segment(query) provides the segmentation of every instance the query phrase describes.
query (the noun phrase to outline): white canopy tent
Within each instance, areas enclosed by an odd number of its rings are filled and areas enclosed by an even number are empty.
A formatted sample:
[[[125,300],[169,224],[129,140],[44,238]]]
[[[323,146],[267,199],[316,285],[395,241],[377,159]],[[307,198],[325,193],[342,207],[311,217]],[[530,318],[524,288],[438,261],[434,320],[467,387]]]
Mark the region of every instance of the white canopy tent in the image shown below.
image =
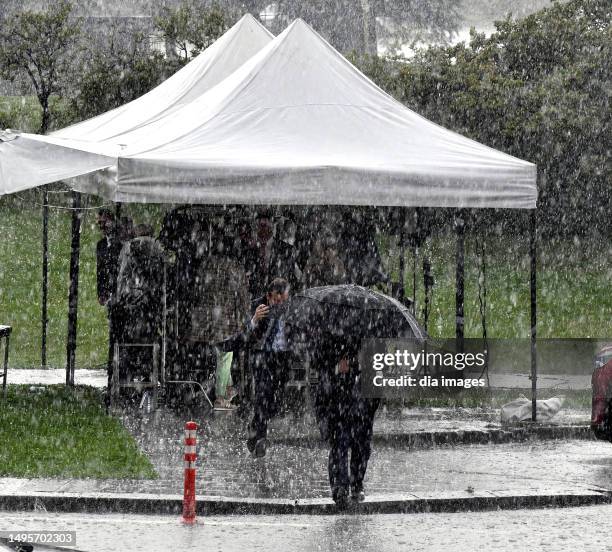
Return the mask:
[[[61,131],[45,141],[99,155],[98,164],[108,157],[108,168],[75,179],[74,187],[120,202],[383,205],[449,207],[536,208],[536,166],[500,152],[429,122],[392,98],[361,73],[300,19],[296,21],[231,75],[191,101],[165,102],[162,109],[146,121],[144,107],[153,103],[143,97],[128,128],[121,131],[113,112]]]
[[[173,120],[159,120],[130,134],[127,147],[118,158],[117,171],[104,188],[107,196],[120,201],[222,203],[318,204],[534,208],[536,201],[536,166],[497,151],[427,121],[382,91],[302,21],[297,20],[271,43],[218,86],[174,114]],[[154,136],[164,135],[164,144],[156,145]]]
[[[82,175],[108,167],[111,161],[106,157],[63,146],[43,136],[7,131],[0,131],[0,196],[19,192],[46,184]]]
[[[74,179],[76,190],[94,192],[116,202],[241,204],[362,205],[428,207],[535,209],[537,194],[535,165],[490,148],[430,122],[389,96],[346,60],[305,23],[299,19],[237,69],[206,92],[186,102],[166,103],[161,112],[147,119],[145,111],[137,111],[136,123],[124,132],[116,132],[114,115],[100,125],[90,121],[83,123],[92,133],[62,131],[44,141],[98,156],[88,172]],[[535,247],[532,234],[532,338],[535,345]],[[98,171],[97,164],[108,161],[106,168]]]

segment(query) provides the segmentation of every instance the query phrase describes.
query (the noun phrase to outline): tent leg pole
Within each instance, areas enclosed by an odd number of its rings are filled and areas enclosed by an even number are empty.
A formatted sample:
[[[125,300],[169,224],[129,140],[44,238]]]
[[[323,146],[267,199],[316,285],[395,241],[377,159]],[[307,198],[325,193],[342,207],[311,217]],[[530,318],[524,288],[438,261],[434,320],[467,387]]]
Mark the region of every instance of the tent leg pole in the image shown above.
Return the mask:
[[[402,209],[400,223],[401,223],[401,227],[399,235],[399,276],[400,282],[397,299],[403,304],[405,304],[405,244],[405,230],[406,214],[405,209]]]
[[[41,301],[42,305],[41,320],[41,368],[47,369],[47,349],[48,305],[48,219],[49,215],[48,200],[48,186],[43,186],[42,237],[42,296]]]
[[[537,343],[536,339],[537,311],[536,277],[537,263],[537,250],[536,246],[537,232],[536,210],[534,209],[530,215],[530,306],[531,314],[530,318],[531,360],[531,375],[532,397],[532,420],[534,423],[537,419],[536,409],[537,387]]]
[[[456,343],[458,352],[462,352],[464,347],[464,275],[465,253],[465,223],[462,211],[458,211],[455,216],[456,248]]]
[[[413,316],[417,317],[417,278],[416,274],[417,270],[417,264],[418,248],[420,244],[421,230],[421,210],[417,207],[414,212],[415,224],[415,237],[412,250],[413,258],[413,290],[412,301],[413,299],[412,312]]]
[[[66,379],[66,386],[74,386],[75,354],[76,356],[77,336],[78,297],[79,262],[80,258],[81,195],[79,192],[72,191],[72,225],[71,246],[70,269],[70,279],[68,303],[68,323],[67,346]]]

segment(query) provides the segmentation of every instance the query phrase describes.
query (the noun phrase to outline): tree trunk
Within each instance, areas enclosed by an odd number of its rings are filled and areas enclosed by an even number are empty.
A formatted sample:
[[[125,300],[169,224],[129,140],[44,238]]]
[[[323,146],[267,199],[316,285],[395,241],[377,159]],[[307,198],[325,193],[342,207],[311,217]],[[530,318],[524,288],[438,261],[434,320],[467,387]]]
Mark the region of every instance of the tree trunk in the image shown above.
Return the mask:
[[[372,0],[361,0],[361,2],[363,13],[363,29],[364,35],[365,53],[369,55],[376,56],[378,52],[377,43],[376,15]]]
[[[41,121],[40,134],[46,134],[48,130],[50,121],[49,101],[49,97],[40,98],[40,103],[42,110],[42,116]]]

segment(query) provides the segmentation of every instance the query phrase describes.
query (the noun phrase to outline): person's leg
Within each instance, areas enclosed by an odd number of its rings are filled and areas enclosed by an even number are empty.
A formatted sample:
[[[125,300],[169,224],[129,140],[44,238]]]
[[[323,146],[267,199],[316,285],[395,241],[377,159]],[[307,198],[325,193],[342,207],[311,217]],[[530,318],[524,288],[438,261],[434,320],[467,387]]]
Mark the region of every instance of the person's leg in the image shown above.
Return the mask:
[[[350,477],[351,493],[354,499],[360,500],[364,500],[363,487],[363,483],[371,451],[371,443],[373,432],[373,424],[375,413],[379,403],[378,400],[359,399],[354,406],[350,416],[352,422],[351,427],[351,446]]]
[[[345,377],[330,373],[331,393],[330,401],[328,405],[328,412],[330,413],[328,430],[330,435],[330,451],[328,467],[332,496],[338,507],[344,507],[349,496],[350,481],[349,468],[349,452],[351,441],[351,433],[349,413],[350,402]]]
[[[269,417],[269,406],[273,398],[271,374],[268,369],[266,355],[262,353],[253,353],[253,370],[255,393],[253,404],[253,418],[249,426],[247,444],[250,451],[253,452],[258,441],[265,439],[267,435],[267,424]]]
[[[290,362],[291,358],[289,353],[283,352],[273,353],[268,355],[268,367],[272,377],[271,384],[271,394],[268,411],[268,420],[277,415],[281,410],[284,401],[286,385],[288,380],[288,374],[290,367]]]
[[[349,482],[348,456],[350,441],[350,435],[342,419],[339,416],[337,411],[330,416],[330,448],[328,460],[328,471],[331,491],[333,500],[341,507],[345,506],[349,495]]]
[[[107,307],[107,317],[109,330],[108,345],[107,372],[107,392],[105,400],[107,406],[110,405],[110,401],[111,385],[113,364],[114,346],[115,338],[114,340],[113,321],[113,316],[111,308],[108,304]]]

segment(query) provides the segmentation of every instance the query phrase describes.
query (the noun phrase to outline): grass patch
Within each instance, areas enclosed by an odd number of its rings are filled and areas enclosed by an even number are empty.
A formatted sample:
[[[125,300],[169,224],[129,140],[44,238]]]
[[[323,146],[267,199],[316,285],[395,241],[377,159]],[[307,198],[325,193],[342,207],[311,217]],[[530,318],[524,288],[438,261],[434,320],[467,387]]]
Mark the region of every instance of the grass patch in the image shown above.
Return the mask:
[[[12,325],[10,360],[13,367],[40,367],[42,262],[42,211],[34,205],[42,200],[42,194],[36,190],[0,202],[0,312],[1,324]],[[97,303],[95,246],[98,237],[95,225],[95,211],[87,211],[82,221],[80,268],[77,365],[91,367],[104,364],[107,353],[107,329],[106,310]],[[70,212],[51,209],[49,217],[49,258],[48,339],[47,346],[48,364],[52,367],[64,367],[67,329],[67,304],[69,281],[70,237]],[[63,194],[50,194],[50,202],[54,204],[61,203]]]
[[[146,456],[140,452],[135,442],[118,420],[106,415],[101,405],[101,395],[99,391],[86,387],[78,387],[72,390],[59,386],[47,386],[36,392],[30,391],[28,386],[9,386],[6,402],[0,398],[0,476],[29,477],[122,478],[157,478],[156,473]]]
[[[609,262],[612,246],[604,240],[586,239],[585,240],[541,241],[538,245],[538,314],[537,329],[539,338],[612,338],[612,269]],[[503,236],[488,236],[487,241],[487,308],[486,312],[488,335],[491,339],[530,338],[530,266],[528,238],[514,239]],[[431,259],[435,283],[430,309],[429,332],[432,337],[446,338],[455,336],[455,241],[451,235],[432,238],[419,250],[417,260],[417,318],[422,319],[424,296],[421,267],[425,255]],[[474,247],[474,241],[468,233],[466,238],[465,283],[465,337],[481,338],[482,332],[478,297],[479,259]],[[405,289],[408,296],[412,296],[412,255],[407,252]],[[398,259],[394,258],[389,268],[394,280],[398,280]]]

